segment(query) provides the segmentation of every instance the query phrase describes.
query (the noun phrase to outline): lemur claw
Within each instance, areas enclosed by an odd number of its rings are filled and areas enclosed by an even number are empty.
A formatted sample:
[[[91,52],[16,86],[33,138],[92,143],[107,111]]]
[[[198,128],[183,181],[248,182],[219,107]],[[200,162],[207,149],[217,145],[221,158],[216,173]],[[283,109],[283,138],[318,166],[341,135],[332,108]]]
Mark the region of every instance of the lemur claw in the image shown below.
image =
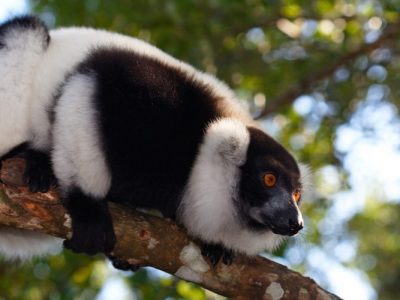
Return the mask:
[[[222,257],[222,262],[226,265],[231,265],[234,259],[234,254],[232,250],[227,249],[220,245],[212,244],[204,244],[202,247],[202,252],[201,250],[202,255],[208,258],[213,266],[215,267],[221,259]]]

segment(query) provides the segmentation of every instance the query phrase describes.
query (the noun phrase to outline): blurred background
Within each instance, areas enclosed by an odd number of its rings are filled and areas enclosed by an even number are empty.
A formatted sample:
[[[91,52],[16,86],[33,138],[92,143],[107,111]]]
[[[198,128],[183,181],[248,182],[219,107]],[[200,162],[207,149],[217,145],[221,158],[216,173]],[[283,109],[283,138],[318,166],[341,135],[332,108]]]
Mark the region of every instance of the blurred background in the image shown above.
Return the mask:
[[[0,21],[22,13],[36,13],[51,27],[81,25],[109,29],[144,39],[176,57],[220,78],[233,88],[267,132],[283,143],[301,161],[310,165],[314,173],[314,188],[304,199],[302,206],[307,227],[301,236],[292,239],[275,253],[265,255],[316,280],[319,284],[345,299],[399,299],[400,271],[400,126],[398,110],[400,102],[400,6],[399,0],[237,0],[175,1],[169,0],[119,1],[81,0],[57,1],[0,0]],[[134,274],[115,270],[100,255],[95,259],[65,251],[60,255],[34,261],[27,265],[0,264],[0,299],[200,299],[222,299],[192,284],[186,283],[154,269],[144,269]]]

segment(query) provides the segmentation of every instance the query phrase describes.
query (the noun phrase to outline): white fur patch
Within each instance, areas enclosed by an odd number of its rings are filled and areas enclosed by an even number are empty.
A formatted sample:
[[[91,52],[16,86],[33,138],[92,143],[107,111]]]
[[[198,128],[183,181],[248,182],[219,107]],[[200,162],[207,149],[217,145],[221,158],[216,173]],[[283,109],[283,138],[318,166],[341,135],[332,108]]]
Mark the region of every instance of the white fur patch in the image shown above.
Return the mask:
[[[284,238],[271,232],[258,233],[250,230],[242,223],[238,212],[233,202],[237,197],[240,172],[239,166],[245,163],[250,136],[246,127],[241,121],[230,119],[221,119],[211,124],[208,129],[193,168],[178,212],[179,221],[185,226],[190,234],[204,241],[212,243],[222,243],[225,247],[250,255],[254,255],[266,249],[271,250],[277,247]]]
[[[55,108],[55,119],[53,133],[53,149],[52,158],[55,174],[60,184],[62,191],[70,187],[74,186],[78,187],[88,194],[94,197],[103,198],[109,190],[111,183],[111,176],[106,163],[100,144],[98,129],[96,111],[93,106],[93,95],[95,87],[95,80],[89,75],[78,74],[71,77],[64,87],[63,92]]]
[[[225,164],[236,166],[240,166],[244,164],[250,139],[249,133],[245,125],[240,121],[233,119],[224,118],[211,123],[207,129],[205,138],[200,150],[203,154],[215,162],[222,162]]]
[[[43,31],[30,29],[15,28],[9,30],[3,38],[5,46],[0,49],[0,157],[17,145],[27,140],[28,136],[29,120],[28,108],[32,95],[32,82],[35,72],[35,68],[43,52]]]
[[[38,256],[42,256],[50,254],[56,254],[62,250],[62,239],[31,231],[6,227],[1,225],[0,230],[0,256],[7,260],[13,260],[26,261]]]

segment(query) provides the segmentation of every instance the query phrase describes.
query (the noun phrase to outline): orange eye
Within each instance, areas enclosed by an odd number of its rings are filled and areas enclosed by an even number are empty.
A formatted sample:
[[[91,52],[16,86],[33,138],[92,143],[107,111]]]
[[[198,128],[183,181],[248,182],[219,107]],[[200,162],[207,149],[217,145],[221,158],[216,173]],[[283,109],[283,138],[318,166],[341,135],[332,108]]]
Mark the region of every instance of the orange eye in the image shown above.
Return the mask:
[[[264,175],[264,184],[268,187],[273,187],[276,183],[276,178],[273,174],[269,173]]]
[[[302,193],[298,190],[296,190],[293,194],[293,199],[296,203],[300,200],[301,194]]]

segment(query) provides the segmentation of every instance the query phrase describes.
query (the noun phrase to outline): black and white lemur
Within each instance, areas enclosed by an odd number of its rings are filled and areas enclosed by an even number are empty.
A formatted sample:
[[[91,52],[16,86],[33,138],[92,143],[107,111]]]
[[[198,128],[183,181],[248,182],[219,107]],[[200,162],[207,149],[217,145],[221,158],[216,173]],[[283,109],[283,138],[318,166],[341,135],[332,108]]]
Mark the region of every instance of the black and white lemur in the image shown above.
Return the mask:
[[[115,201],[133,207],[159,210],[165,216],[174,219],[203,244],[204,252],[216,259],[238,252],[253,255],[263,250],[275,248],[285,237],[296,234],[304,225],[298,206],[302,189],[304,173],[291,155],[279,143],[263,132],[238,103],[233,93],[227,86],[210,75],[203,73],[138,39],[106,31],[87,28],[63,28],[49,31],[39,19],[31,16],[13,18],[0,26],[0,157],[23,143],[29,145],[26,151],[27,167],[25,179],[32,191],[45,192],[53,181],[53,172],[58,184],[63,202],[71,217],[73,236],[63,244],[74,251],[92,254],[99,252],[109,253],[115,245],[115,237],[106,201]],[[62,247],[62,240],[42,234],[7,228],[0,228],[0,254],[6,258],[26,259]]]

